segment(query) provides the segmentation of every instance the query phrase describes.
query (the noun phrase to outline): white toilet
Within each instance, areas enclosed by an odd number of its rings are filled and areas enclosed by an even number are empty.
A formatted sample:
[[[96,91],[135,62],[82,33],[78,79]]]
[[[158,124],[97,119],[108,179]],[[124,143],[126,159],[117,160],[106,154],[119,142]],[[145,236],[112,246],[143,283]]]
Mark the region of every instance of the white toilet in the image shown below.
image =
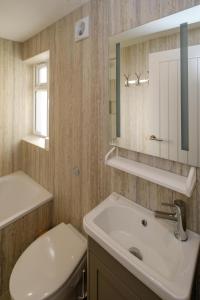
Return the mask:
[[[44,300],[70,300],[74,299],[75,288],[80,280],[82,275],[82,272],[86,262],[86,257],[87,241],[72,225],[61,223],[41,236],[28,247],[18,260],[12,272],[10,279],[10,293],[13,300]]]

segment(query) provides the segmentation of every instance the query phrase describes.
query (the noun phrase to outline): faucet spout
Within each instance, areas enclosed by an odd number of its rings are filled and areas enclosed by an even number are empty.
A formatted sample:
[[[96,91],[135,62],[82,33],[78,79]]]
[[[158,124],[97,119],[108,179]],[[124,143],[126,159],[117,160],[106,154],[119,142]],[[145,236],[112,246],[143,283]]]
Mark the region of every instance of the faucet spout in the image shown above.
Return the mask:
[[[165,203],[163,203],[164,206],[168,206],[173,208],[175,209],[175,213],[170,213],[159,211],[155,211],[155,217],[158,218],[165,219],[173,221],[176,221],[177,226],[175,231],[174,234],[177,239],[181,241],[186,241],[188,238],[186,230],[186,210],[184,201],[180,200],[175,200],[173,205]]]

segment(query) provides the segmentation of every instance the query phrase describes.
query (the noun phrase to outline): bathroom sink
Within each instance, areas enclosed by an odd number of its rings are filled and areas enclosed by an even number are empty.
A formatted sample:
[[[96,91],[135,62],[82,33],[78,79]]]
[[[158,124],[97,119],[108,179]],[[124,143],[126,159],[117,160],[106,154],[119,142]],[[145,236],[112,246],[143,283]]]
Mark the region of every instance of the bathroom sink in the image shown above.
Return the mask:
[[[164,300],[189,300],[191,292],[193,279],[197,260],[200,240],[200,236],[188,230],[188,239],[185,243],[177,240],[174,235],[175,223],[164,220],[159,220],[154,218],[154,213],[115,193],[113,193],[105,200],[84,217],[84,228],[87,234],[92,238],[137,278]]]

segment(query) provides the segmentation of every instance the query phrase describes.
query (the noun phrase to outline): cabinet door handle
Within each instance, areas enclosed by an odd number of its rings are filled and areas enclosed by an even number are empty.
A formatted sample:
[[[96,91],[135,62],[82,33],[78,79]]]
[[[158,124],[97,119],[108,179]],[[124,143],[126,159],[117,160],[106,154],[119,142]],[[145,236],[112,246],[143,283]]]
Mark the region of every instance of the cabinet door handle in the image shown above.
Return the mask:
[[[157,141],[160,142],[165,141],[163,139],[159,138],[158,139],[155,135],[151,135],[149,139],[153,141]]]

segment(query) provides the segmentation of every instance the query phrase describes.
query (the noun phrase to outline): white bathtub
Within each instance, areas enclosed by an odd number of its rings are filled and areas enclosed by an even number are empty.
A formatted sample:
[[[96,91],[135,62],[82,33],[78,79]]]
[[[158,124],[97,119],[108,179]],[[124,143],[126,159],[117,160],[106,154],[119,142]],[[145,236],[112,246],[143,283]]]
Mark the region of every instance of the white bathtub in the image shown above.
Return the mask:
[[[40,206],[44,204],[53,199],[52,193],[50,193],[28,176],[22,171],[19,171],[6,176],[0,177],[0,230],[4,227]]]

